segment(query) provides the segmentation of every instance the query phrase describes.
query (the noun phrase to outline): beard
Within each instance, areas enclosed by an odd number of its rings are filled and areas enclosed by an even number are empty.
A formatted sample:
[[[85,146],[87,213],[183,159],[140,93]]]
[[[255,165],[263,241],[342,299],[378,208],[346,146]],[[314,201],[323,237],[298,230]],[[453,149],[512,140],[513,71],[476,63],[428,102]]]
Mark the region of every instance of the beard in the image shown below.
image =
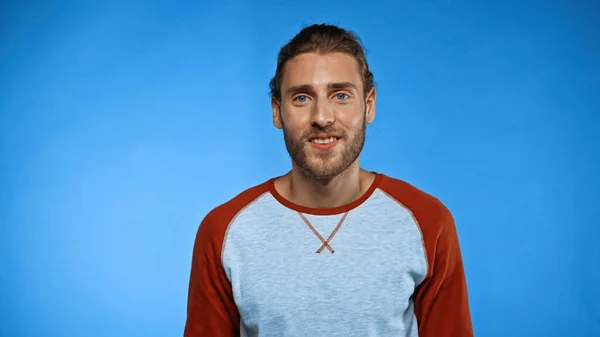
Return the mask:
[[[290,131],[283,125],[283,132],[285,144],[288,152],[292,160],[300,170],[304,176],[313,181],[323,184],[329,183],[332,179],[341,174],[358,158],[364,146],[366,131],[366,121],[364,117],[360,129],[351,134],[342,130],[338,130],[332,127],[322,127],[314,126],[311,130],[306,132],[299,138],[294,138]],[[309,138],[318,133],[330,133],[339,135],[343,142],[344,147],[341,151],[340,158],[336,158],[339,151],[332,150],[314,154],[312,159],[308,157],[306,146]]]

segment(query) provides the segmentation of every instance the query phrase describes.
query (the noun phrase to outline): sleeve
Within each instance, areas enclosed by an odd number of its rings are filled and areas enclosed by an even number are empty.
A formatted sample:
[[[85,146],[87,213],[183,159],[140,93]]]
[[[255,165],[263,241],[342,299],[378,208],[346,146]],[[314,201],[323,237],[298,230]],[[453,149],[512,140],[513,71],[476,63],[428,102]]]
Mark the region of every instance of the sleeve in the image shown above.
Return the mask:
[[[187,316],[184,331],[184,337],[226,337],[239,336],[239,314],[234,301],[231,285],[221,264],[221,253],[227,225],[213,214],[208,214],[200,225],[196,236],[193,250],[187,304]]]
[[[466,278],[455,224],[452,215],[446,210],[441,222],[435,226],[438,230],[423,237],[429,266],[428,276],[419,286],[415,298],[415,308],[419,329],[419,337],[474,337],[468,299]]]

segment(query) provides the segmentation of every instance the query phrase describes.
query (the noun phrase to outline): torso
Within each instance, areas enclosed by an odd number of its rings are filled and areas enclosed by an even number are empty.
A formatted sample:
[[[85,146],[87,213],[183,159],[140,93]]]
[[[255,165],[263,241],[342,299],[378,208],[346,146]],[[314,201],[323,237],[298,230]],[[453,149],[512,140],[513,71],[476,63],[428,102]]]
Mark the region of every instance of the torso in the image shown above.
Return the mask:
[[[427,260],[420,228],[411,210],[387,193],[376,181],[364,197],[345,207],[323,211],[305,208],[287,202],[273,189],[259,195],[238,213],[228,227],[222,250],[222,264],[233,291],[233,295],[241,317],[240,329],[242,336],[417,336],[417,323],[415,317],[413,296],[416,288],[427,274]],[[303,216],[325,241],[345,215],[344,221],[329,244],[325,245],[305,221]]]

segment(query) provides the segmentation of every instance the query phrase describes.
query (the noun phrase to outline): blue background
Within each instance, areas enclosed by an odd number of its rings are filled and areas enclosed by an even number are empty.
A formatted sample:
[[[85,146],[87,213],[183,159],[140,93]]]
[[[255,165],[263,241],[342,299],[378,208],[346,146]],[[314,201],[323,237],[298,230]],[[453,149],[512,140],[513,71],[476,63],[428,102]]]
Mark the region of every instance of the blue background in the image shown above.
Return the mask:
[[[364,42],[378,88],[377,117],[370,127],[362,161],[363,166],[405,180],[440,198],[455,214],[466,267],[476,336],[600,336],[600,103],[600,6],[598,1],[539,1],[463,2],[438,0],[383,2],[350,1],[333,3],[268,1],[152,3],[2,2],[0,13],[0,262],[0,336],[41,336],[182,336],[192,245],[198,224],[209,210],[245,189],[289,170],[290,164],[280,131],[272,127],[268,91],[278,49],[305,24],[329,22],[355,30]]]

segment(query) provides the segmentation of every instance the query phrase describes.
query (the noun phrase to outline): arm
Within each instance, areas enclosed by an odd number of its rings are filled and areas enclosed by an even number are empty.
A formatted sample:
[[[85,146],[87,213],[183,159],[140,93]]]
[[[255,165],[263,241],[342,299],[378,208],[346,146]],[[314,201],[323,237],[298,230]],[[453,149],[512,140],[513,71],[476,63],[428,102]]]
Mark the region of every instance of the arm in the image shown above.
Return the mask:
[[[428,275],[418,288],[415,301],[415,310],[419,327],[419,337],[474,337],[470,313],[466,280],[459,243],[454,221],[450,213],[446,211],[442,217],[441,226],[436,226],[438,230],[429,233],[429,237],[424,238],[429,268]]]
[[[227,225],[213,213],[209,213],[200,225],[195,241],[192,257],[192,262],[188,294],[187,311],[187,317],[184,330],[184,337],[199,337],[203,336],[220,337],[228,337],[239,336],[239,314],[233,298],[231,286],[222,267],[221,260],[221,253]]]

